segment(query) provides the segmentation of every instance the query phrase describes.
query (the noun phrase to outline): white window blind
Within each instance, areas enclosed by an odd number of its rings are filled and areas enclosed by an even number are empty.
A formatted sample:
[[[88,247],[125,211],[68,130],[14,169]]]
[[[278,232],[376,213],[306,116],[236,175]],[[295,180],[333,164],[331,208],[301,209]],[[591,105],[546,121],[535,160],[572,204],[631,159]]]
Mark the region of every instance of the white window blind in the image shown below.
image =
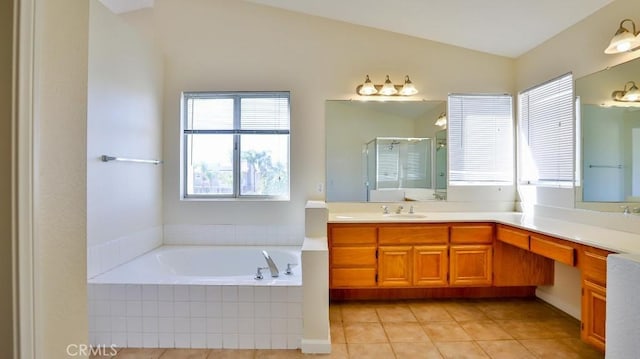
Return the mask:
[[[535,184],[572,183],[574,175],[574,110],[573,77],[570,73],[525,91],[519,94],[519,117],[521,181]]]
[[[513,122],[512,99],[511,95],[458,94],[451,94],[448,99],[448,116],[449,160],[449,185],[496,185],[513,184],[514,174]]]
[[[289,199],[289,162],[290,96],[288,92],[184,92],[183,97],[183,170],[183,198],[235,198],[246,197],[276,199]]]

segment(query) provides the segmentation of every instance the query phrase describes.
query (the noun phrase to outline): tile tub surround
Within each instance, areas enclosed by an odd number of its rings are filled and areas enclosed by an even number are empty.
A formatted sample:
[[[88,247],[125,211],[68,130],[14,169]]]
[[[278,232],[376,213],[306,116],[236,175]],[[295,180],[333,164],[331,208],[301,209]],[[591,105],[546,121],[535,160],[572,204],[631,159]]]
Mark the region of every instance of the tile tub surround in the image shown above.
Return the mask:
[[[89,335],[91,345],[115,345],[119,347],[148,348],[218,348],[241,349],[299,349],[302,333],[302,286],[281,286],[277,287],[255,286],[152,285],[120,284],[90,284],[88,288],[89,304]]]

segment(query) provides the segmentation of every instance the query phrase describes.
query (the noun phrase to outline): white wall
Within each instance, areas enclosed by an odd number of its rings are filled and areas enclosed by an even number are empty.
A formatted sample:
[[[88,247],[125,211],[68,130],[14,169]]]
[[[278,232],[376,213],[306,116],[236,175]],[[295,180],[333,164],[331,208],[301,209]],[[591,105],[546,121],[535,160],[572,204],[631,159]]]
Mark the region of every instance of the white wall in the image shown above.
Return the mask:
[[[0,233],[4,233],[4,238],[0,242],[0,283],[4,284],[5,288],[0,295],[0,357],[8,358],[12,356],[14,343],[14,329],[13,306],[14,291],[12,286],[15,277],[14,268],[14,245],[12,237],[13,221],[12,215],[14,194],[12,186],[14,154],[12,150],[16,144],[12,132],[13,122],[12,118],[14,106],[12,95],[13,85],[12,81],[13,63],[14,27],[13,10],[15,5],[10,1],[0,2],[0,118],[6,119],[0,122]]]
[[[621,20],[630,17],[640,23],[640,0],[616,0],[592,15],[520,57],[516,61],[516,86],[519,91],[562,74],[572,71],[575,79],[640,56],[640,51],[616,55],[607,55],[603,52],[618,27]],[[521,204],[525,208],[535,208],[537,214],[552,215],[556,218],[568,218],[575,221],[627,230],[638,228],[636,219],[623,219],[621,214],[600,214],[596,212],[573,210],[575,198],[573,189],[543,188],[521,188],[520,194],[523,201],[530,202]],[[555,285],[538,289],[538,295],[551,303],[573,315],[580,312],[580,278],[578,270],[556,264]],[[562,207],[564,211],[543,206]]]
[[[162,243],[162,165],[116,162],[102,162],[99,157],[104,154],[112,156],[139,159],[160,159],[162,155],[162,106],[163,76],[162,57],[150,42],[96,0],[92,0],[90,9],[87,126],[87,209],[88,277],[99,274]]]
[[[640,51],[615,55],[604,54],[604,50],[618,27],[621,20],[629,17],[633,18],[633,14],[640,14],[640,2],[636,0],[616,0],[592,15],[520,57],[516,61],[516,82],[517,90],[521,91],[532,86],[571,71],[575,79],[627,61],[640,56]],[[539,188],[536,193],[524,199],[534,201],[541,204],[570,208],[574,207],[574,196],[572,188],[561,190],[549,188]],[[635,23],[640,23],[640,17],[634,19]]]
[[[35,11],[34,78],[33,82],[34,140],[33,155],[34,159],[33,190],[34,200],[33,227],[33,295],[35,323],[35,358],[68,358],[66,349],[69,344],[83,344],[88,342],[86,266],[86,210],[87,206],[86,167],[87,65],[89,13],[89,2],[72,0],[43,1],[35,0]],[[20,297],[21,304],[28,304],[28,298]],[[28,328],[31,322],[20,323]],[[20,348],[28,353],[31,348]],[[22,278],[23,283],[30,279]],[[25,241],[31,238],[20,238]]]
[[[164,144],[164,219],[166,224],[272,224],[293,226],[299,239],[303,239],[304,205],[307,199],[324,199],[324,194],[317,191],[318,184],[325,182],[325,99],[355,99],[355,89],[368,73],[377,83],[387,74],[397,82],[408,74],[420,92],[419,98],[444,100],[449,92],[513,92],[513,59],[480,53],[425,40],[237,1],[221,0],[158,0],[153,9],[127,14],[124,19],[155,38],[166,56]],[[179,201],[179,92],[198,90],[290,90],[292,107],[291,140],[291,202],[213,202]]]

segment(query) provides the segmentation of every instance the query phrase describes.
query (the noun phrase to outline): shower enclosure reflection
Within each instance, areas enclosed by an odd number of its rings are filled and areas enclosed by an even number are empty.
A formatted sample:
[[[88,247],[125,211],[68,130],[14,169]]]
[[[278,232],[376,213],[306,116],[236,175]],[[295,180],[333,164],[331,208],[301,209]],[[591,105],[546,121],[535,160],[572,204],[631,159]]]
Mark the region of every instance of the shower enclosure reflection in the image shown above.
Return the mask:
[[[432,198],[433,194],[431,183],[431,138],[412,138],[378,137],[366,143],[363,153],[365,157],[367,178],[365,183],[367,190],[367,200],[377,202],[413,200],[422,200]]]
[[[442,200],[446,199],[447,181],[447,175],[448,171],[447,162],[447,130],[441,130],[435,133],[435,186],[434,197],[437,199]]]

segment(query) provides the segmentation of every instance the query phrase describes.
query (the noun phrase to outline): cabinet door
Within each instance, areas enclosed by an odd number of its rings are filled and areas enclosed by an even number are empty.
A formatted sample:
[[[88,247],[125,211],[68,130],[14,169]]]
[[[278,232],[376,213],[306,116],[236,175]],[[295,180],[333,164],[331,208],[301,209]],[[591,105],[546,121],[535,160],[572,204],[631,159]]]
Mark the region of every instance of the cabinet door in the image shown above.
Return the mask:
[[[450,286],[488,286],[492,284],[492,245],[451,245],[450,250]]]
[[[437,246],[415,246],[413,249],[414,260],[413,269],[413,284],[416,286],[427,286],[440,287],[447,286],[448,262],[448,247],[445,245],[439,245]]]
[[[603,287],[588,280],[583,280],[582,297],[582,313],[581,334],[582,340],[594,346],[603,352],[605,349],[605,331],[606,309],[606,289]]]
[[[378,285],[382,287],[391,287],[410,286],[412,282],[411,274],[412,260],[412,246],[379,246],[378,271]]]
[[[332,268],[330,273],[331,281],[331,288],[347,288],[370,287],[375,287],[376,284],[375,277],[376,268]]]

